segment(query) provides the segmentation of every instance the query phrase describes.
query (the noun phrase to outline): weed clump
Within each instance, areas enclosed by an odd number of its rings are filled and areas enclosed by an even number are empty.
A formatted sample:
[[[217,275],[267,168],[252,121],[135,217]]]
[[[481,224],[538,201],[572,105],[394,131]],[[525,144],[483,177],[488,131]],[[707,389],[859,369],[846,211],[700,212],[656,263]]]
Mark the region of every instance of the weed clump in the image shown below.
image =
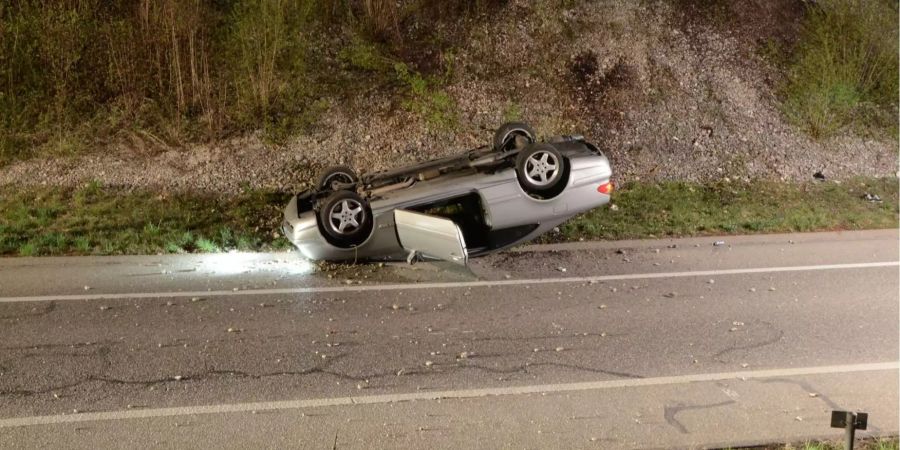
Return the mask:
[[[412,70],[405,64],[397,63],[394,67],[397,80],[408,93],[407,98],[404,103],[407,108],[423,117],[429,125],[436,129],[448,129],[456,125],[455,104],[447,92],[436,86],[440,83],[433,79],[427,79],[417,72]]]
[[[847,128],[862,133],[885,132],[897,136],[898,102],[898,45],[897,2],[886,0],[822,0],[809,5],[799,45],[789,68],[789,78],[784,89],[784,110],[789,119],[815,137],[825,138]]]

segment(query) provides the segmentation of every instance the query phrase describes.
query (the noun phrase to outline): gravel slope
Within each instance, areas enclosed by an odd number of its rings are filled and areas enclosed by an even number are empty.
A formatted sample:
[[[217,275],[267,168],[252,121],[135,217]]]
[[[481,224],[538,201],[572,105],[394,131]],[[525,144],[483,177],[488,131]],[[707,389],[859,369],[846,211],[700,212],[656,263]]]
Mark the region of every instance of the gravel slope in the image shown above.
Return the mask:
[[[609,152],[619,180],[682,179],[701,181],[721,178],[802,181],[820,170],[834,179],[852,176],[891,176],[897,173],[897,143],[890,139],[870,139],[848,134],[817,142],[783,120],[774,92],[783,75],[759,56],[759,44],[776,38],[789,44],[800,20],[795,1],[754,1],[734,11],[727,21],[667,2],[588,1],[571,10],[548,10],[526,1],[511,1],[491,23],[475,23],[453,57],[453,73],[446,89],[457,105],[457,124],[453,130],[431,131],[425,121],[402,108],[390,92],[370,93],[367,98],[333,100],[314,131],[282,145],[268,145],[257,135],[218,143],[148,151],[124,145],[77,157],[33,159],[0,168],[0,184],[74,186],[94,179],[111,186],[234,193],[248,187],[291,191],[301,189],[322,166],[345,162],[362,169],[382,169],[488,143],[491,131],[515,109],[542,134],[583,133]]]

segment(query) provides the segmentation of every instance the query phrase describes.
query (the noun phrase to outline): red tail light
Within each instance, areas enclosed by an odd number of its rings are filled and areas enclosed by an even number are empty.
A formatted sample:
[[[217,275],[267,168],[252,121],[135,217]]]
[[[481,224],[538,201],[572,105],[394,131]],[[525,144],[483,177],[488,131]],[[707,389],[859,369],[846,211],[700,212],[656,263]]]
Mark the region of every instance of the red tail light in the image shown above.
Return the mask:
[[[607,182],[598,186],[597,191],[602,194],[609,195],[613,192],[614,188],[613,183],[609,182]]]

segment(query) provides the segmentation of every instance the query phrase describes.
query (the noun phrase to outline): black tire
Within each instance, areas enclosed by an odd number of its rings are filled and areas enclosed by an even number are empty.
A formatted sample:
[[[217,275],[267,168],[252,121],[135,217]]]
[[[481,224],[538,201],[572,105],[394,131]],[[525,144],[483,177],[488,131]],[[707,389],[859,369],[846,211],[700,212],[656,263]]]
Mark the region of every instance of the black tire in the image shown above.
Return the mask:
[[[510,150],[516,147],[516,137],[524,138],[525,142],[519,141],[520,144],[524,144],[523,147],[532,144],[536,142],[536,134],[529,124],[522,122],[510,122],[502,125],[495,131],[493,142],[493,149],[496,151]]]
[[[564,183],[567,163],[559,151],[549,144],[531,145],[517,154],[516,169],[518,179],[523,189],[530,194],[545,194],[555,192]]]
[[[348,184],[358,182],[358,176],[354,170],[350,167],[345,165],[338,165],[326,168],[320,175],[317,184],[318,189],[323,190],[340,190],[335,187],[335,183]]]
[[[321,229],[328,241],[337,246],[346,248],[358,246],[366,240],[372,231],[373,220],[371,210],[366,202],[356,192],[347,190],[338,190],[329,195],[321,205],[318,212]]]

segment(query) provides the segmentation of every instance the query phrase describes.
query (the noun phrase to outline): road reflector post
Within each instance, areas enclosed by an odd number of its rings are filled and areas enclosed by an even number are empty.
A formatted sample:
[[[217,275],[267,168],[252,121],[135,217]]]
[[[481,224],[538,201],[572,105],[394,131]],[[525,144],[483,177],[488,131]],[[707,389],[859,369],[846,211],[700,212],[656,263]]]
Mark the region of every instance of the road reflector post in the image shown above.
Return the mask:
[[[867,420],[868,414],[862,412],[856,413],[848,411],[832,411],[831,424],[831,428],[841,428],[845,429],[845,449],[852,450],[854,445],[855,430],[867,430]]]

